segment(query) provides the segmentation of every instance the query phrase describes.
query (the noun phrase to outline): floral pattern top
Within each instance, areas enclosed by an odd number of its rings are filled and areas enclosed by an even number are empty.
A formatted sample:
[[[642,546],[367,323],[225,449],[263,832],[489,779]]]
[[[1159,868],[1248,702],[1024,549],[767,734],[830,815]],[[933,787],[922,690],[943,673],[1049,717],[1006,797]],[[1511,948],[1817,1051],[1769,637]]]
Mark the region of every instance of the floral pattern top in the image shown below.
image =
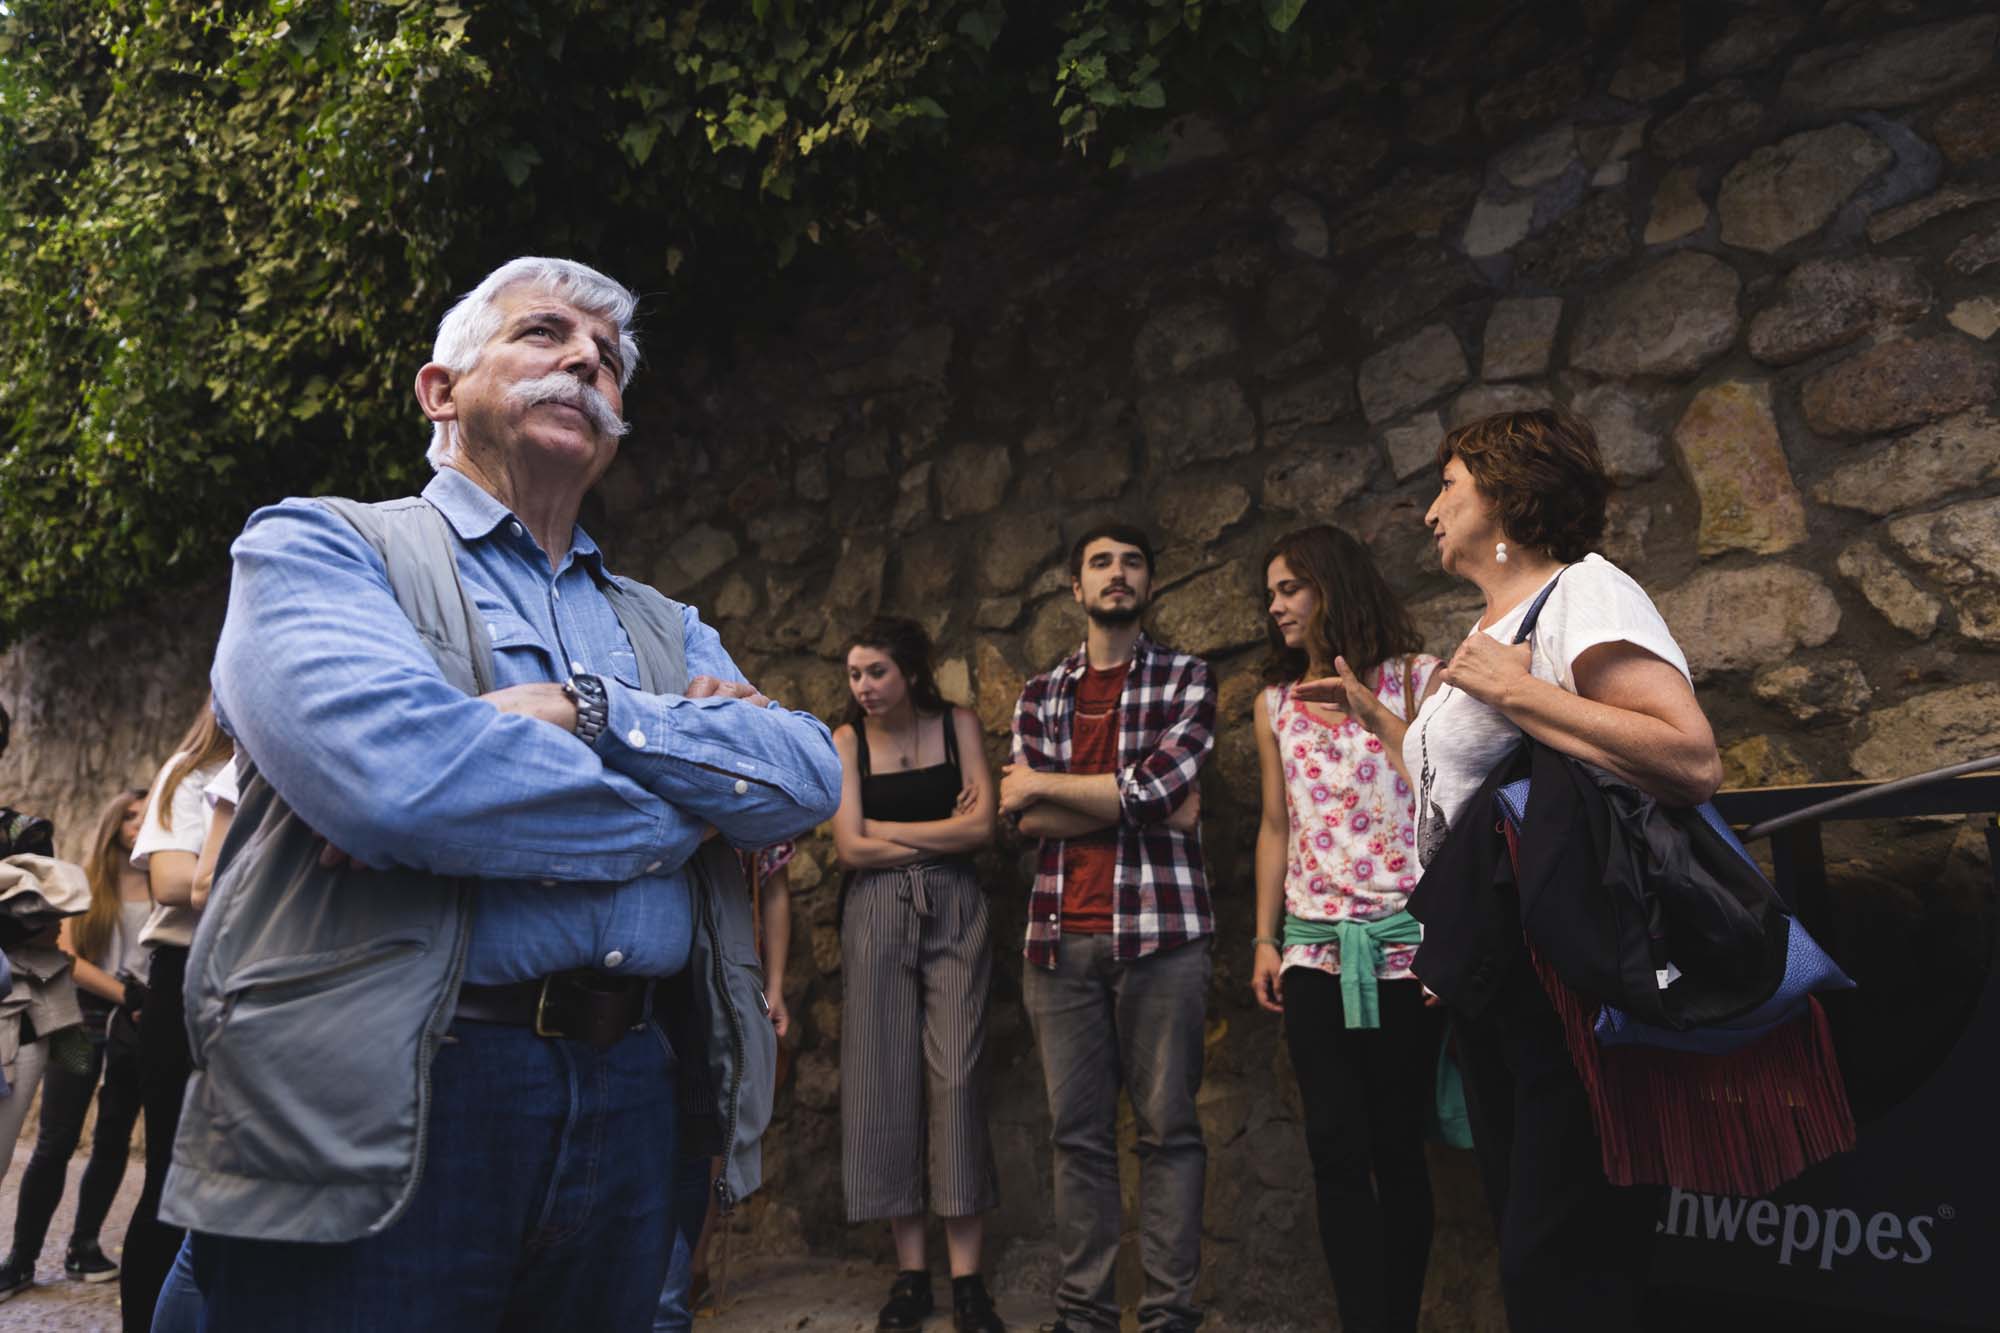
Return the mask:
[[[1265,691],[1266,710],[1277,741],[1289,813],[1285,893],[1285,912],[1308,920],[1376,920],[1403,911],[1419,874],[1412,788],[1395,769],[1381,740],[1351,717],[1333,724],[1290,696],[1290,685],[1275,685]],[[1377,695],[1397,717],[1407,718],[1412,710],[1404,696],[1405,658],[1394,658],[1381,667]],[[1284,947],[1281,965],[1312,967],[1338,974],[1340,963],[1338,942]],[[1415,945],[1388,947],[1376,974],[1381,980],[1410,978]],[[1410,659],[1410,691],[1420,700],[1440,661],[1420,653]]]

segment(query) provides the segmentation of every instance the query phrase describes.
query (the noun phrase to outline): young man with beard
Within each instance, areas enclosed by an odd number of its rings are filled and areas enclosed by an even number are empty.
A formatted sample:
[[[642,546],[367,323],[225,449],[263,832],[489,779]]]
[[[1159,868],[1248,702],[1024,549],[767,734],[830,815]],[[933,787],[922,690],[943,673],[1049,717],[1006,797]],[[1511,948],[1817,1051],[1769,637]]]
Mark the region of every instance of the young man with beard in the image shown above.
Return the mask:
[[[1153,550],[1144,531],[1111,522],[1086,531],[1071,550],[1072,591],[1089,618],[1086,642],[1056,667],[1026,683],[1013,722],[1013,762],[1002,770],[1001,807],[1041,843],[1027,926],[1024,998],[1042,1056],[1053,1126],[1056,1219],[1063,1266],[1052,1333],[1117,1329],[1121,1318],[1113,1284],[1121,1223],[1116,1138],[1117,1092],[1128,1089],[1137,1122],[1144,1285],[1139,1326],[1150,1333],[1194,1329],[1206,1154],[1195,1105],[1202,1072],[1205,999],[1211,972],[1212,916],[1199,837],[1198,772],[1213,746],[1214,698],[1206,662],[1155,643],[1139,627],[1151,593]]]

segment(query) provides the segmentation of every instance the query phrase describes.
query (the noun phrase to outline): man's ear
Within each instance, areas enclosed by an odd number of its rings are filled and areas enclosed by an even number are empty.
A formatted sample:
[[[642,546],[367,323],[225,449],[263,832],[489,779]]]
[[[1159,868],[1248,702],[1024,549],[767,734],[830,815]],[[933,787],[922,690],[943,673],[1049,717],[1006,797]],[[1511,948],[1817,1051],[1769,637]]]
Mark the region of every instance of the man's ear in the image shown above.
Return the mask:
[[[417,373],[414,389],[421,409],[432,422],[455,421],[458,415],[454,395],[456,373],[436,362],[428,362]]]
[[[1084,600],[1080,576],[1072,575],[1072,594],[1074,599],[1078,604],[1082,604]]]

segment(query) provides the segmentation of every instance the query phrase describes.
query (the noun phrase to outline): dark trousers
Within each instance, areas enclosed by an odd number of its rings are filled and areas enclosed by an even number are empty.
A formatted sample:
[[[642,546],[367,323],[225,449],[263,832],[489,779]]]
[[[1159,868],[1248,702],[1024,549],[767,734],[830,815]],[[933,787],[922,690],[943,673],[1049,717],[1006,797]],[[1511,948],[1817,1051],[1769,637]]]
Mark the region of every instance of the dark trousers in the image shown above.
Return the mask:
[[[1424,1143],[1432,1113],[1443,1024],[1442,1011],[1424,1006],[1419,982],[1406,980],[1379,982],[1379,1029],[1346,1029],[1340,977],[1306,966],[1283,972],[1286,1037],[1305,1112],[1307,1145],[1313,1168],[1321,1242],[1345,1333],[1416,1333],[1433,1230],[1433,1202]]]
[[[669,1183],[678,1163],[674,1060],[660,1031],[651,1023],[601,1050],[580,1042],[536,1037],[528,1028],[460,1021],[432,1063],[428,1148],[421,1181],[405,1213],[380,1234],[345,1243],[314,1244],[241,1239],[194,1232],[189,1249],[200,1317],[190,1325],[180,1300],[161,1306],[161,1328],[216,1333],[642,1333],[651,1328],[668,1266],[674,1223]]]
[[[1523,952],[1487,1015],[1458,1031],[1461,1044],[1472,1046],[1462,1064],[1478,1153],[1498,1157],[1481,1165],[1490,1190],[1497,1183],[1506,1192],[1499,1208],[1502,1282],[1511,1333],[1637,1333],[1659,1201],[1654,1188],[1616,1188],[1606,1181],[1590,1103],[1571,1061],[1559,1020]]]
[[[44,1077],[40,1127],[31,1158],[22,1178],[13,1238],[13,1255],[31,1266],[42,1251],[50,1221],[63,1193],[68,1163],[78,1144],[93,1093],[98,1093],[98,1111],[90,1159],[82,1177],[71,1246],[94,1243],[122,1182],[141,1097],[138,1052],[132,1047],[93,1039],[89,1064],[84,1072],[71,1071],[61,1060],[50,1061]]]
[[[122,1321],[125,1333],[148,1333],[154,1305],[183,1238],[184,1230],[163,1224],[158,1217],[159,1202],[171,1160],[190,1063],[183,1004],[183,986],[188,950],[164,945],[153,950],[148,979],[148,997],[139,1019],[139,1063],[141,1098],[145,1123],[145,1174],[143,1187],[127,1230],[120,1275]]]

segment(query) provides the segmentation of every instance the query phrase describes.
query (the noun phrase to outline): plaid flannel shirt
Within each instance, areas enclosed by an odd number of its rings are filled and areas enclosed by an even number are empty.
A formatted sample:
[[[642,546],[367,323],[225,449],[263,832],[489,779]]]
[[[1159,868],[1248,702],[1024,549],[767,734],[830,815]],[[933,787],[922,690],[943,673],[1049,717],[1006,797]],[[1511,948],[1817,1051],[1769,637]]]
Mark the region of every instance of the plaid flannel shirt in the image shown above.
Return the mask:
[[[1216,704],[1208,665],[1200,658],[1168,650],[1142,634],[1135,642],[1131,666],[1118,705],[1118,785],[1122,810],[1114,882],[1113,957],[1128,961],[1213,933],[1213,919],[1199,832],[1168,828],[1166,821],[1196,787],[1200,767],[1213,747]],[[1074,693],[1088,665],[1082,647],[1052,669],[1025,684],[1013,718],[1012,761],[1040,771],[1069,771]],[[1024,953],[1029,964],[1054,968],[1061,927],[1064,840],[1044,838],[1040,845],[1036,877],[1030,898]]]

